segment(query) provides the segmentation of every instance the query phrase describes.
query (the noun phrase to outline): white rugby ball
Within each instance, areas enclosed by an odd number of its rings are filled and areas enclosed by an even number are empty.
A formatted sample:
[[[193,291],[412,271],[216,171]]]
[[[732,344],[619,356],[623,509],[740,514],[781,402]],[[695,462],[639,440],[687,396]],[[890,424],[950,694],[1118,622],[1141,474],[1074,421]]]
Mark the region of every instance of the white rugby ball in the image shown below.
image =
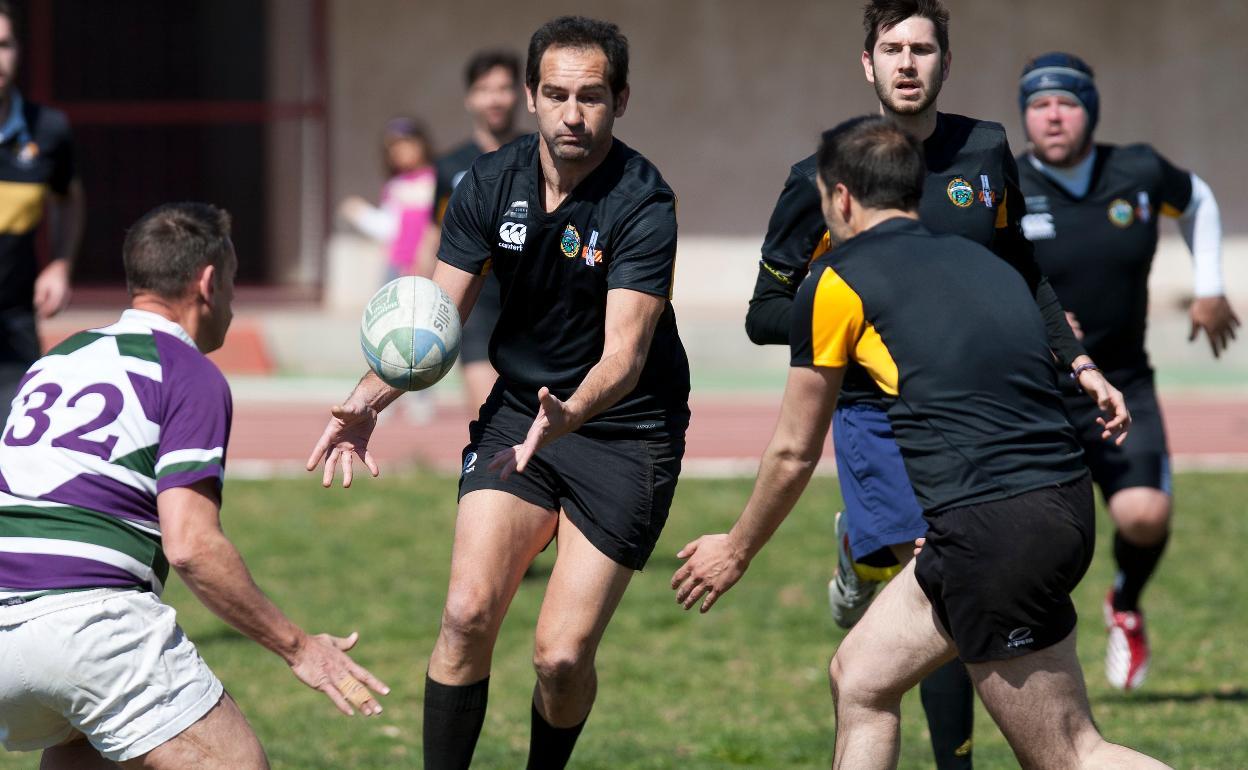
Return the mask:
[[[461,329],[459,312],[452,300],[436,283],[424,277],[404,276],[387,283],[371,298],[364,311],[360,331],[361,346],[369,366],[380,378],[392,387],[404,390],[420,390],[437,383],[453,366],[460,348]]]

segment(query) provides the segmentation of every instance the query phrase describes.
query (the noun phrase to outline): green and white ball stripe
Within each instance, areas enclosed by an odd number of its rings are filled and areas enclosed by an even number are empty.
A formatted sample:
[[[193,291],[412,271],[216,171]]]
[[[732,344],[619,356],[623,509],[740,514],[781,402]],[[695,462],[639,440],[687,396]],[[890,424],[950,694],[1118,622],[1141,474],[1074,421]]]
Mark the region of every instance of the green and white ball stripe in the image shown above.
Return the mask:
[[[404,276],[387,283],[371,298],[364,311],[360,331],[361,347],[371,369],[390,386],[404,390],[420,390],[435,384],[452,368],[459,351],[461,334],[459,312],[450,297],[434,282],[422,277]]]

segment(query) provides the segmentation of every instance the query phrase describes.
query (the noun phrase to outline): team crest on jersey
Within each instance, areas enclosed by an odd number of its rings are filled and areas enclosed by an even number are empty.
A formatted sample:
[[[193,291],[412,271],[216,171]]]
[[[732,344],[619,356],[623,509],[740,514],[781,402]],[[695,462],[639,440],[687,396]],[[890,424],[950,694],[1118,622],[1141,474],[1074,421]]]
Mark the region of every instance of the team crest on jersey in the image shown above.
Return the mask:
[[[966,180],[961,177],[956,177],[947,185],[947,194],[952,203],[961,208],[965,208],[971,206],[974,201],[976,196],[973,188]]]
[[[581,239],[578,229],[573,225],[568,223],[561,237],[560,244],[560,249],[564,256],[570,259],[577,257],[581,247]]]
[[[1129,227],[1133,222],[1135,218],[1135,209],[1129,201],[1120,198],[1111,202],[1108,209],[1108,219],[1116,226],[1122,228]]]

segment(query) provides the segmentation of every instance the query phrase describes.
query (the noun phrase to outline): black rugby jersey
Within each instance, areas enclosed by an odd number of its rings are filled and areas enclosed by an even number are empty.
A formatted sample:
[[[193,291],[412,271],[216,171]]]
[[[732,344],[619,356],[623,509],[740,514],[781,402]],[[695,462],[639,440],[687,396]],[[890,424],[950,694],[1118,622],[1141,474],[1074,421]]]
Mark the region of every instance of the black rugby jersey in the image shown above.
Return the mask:
[[[1148,279],[1158,240],[1158,215],[1180,216],[1191,202],[1191,173],[1176,168],[1152,148],[1143,144],[1127,146],[1097,145],[1089,190],[1079,199],[1033,165],[1026,155],[1020,156],[1019,165],[1027,213],[1022,222],[1024,234],[1033,242],[1038,263],[1050,279],[1063,307],[1075,314],[1083,329],[1085,348],[1104,370],[1150,371],[1145,344],[1148,297]]]
[[[558,398],[567,399],[602,356],[607,292],[620,287],[670,299],[676,248],[675,196],[652,163],[617,139],[605,159],[552,213],[544,212],[539,190],[542,180],[536,133],[517,140],[475,162],[454,191],[444,221],[439,260],[477,275],[490,268],[498,277],[502,292],[502,311],[488,350],[508,403],[532,415],[538,411],[537,390],[547,385]],[[587,434],[638,438],[683,433],[688,421],[689,367],[669,301],[658,323],[638,385],[618,403],[591,419],[580,431]]]
[[[940,112],[934,133],[923,143],[928,171],[919,208],[920,219],[935,232],[958,234],[989,248],[1016,269],[1031,287],[1046,323],[1051,348],[1065,366],[1084,352],[1067,325],[1061,308],[1035,262],[1030,243],[1023,237],[1019,224],[1023,212],[1016,165],[1001,124]],[[791,299],[807,274],[809,264],[830,247],[816,182],[816,156],[812,155],[793,166],[772,215],[762,249],[760,273],[746,322],[749,337],[758,344],[778,344],[788,341]],[[870,402],[884,409],[888,401],[858,365],[850,365],[842,392],[842,404]],[[957,313],[956,305],[950,304],[946,312]]]
[[[33,309],[34,284],[38,270],[35,252],[36,232],[45,212],[45,198],[49,194],[65,195],[74,176],[73,153],[69,124],[62,112],[21,99],[14,91],[14,108],[20,108],[0,129],[4,133],[0,140],[0,311],[19,308]]]
[[[435,162],[436,176],[436,190],[435,195],[437,220],[441,221],[445,213],[451,194],[458,183],[467,172],[475,160],[485,153],[471,138]]]
[[[1045,326],[1027,285],[1016,272],[985,247],[955,235],[935,235],[921,222],[900,217],[884,222],[843,243],[814,262],[794,301],[790,344],[792,366],[844,367],[857,361],[889,397],[888,414],[916,496],[925,513],[1015,496],[1027,491],[1077,478],[1083,473],[1082,454],[1055,385],[1057,373],[1048,345]]]

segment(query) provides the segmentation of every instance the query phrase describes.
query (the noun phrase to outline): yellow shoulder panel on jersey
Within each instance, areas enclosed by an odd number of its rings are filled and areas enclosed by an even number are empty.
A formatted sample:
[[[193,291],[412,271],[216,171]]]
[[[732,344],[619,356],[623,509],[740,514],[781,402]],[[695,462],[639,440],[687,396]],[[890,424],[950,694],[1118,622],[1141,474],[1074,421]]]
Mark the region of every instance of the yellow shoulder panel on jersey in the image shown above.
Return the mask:
[[[0,234],[23,235],[34,229],[42,220],[44,209],[44,200],[48,190],[47,184],[3,181],[0,185]]]
[[[829,266],[820,277],[816,289],[811,323],[812,359],[814,365],[835,368],[846,367],[851,357],[851,350],[861,336],[865,323],[862,301],[849,285]]]
[[[834,368],[845,367],[851,359],[862,365],[886,394],[898,395],[898,368],[876,328],[865,319],[864,307],[860,297],[833,268],[828,267],[820,277],[816,290],[812,319],[812,349],[814,365]]]
[[[1001,203],[997,208],[997,216],[995,222],[995,228],[1000,229],[1008,226],[1008,189],[1003,191]]]
[[[830,250],[831,245],[829,232],[825,230],[825,232],[813,251],[808,261],[809,264],[822,255]]]

